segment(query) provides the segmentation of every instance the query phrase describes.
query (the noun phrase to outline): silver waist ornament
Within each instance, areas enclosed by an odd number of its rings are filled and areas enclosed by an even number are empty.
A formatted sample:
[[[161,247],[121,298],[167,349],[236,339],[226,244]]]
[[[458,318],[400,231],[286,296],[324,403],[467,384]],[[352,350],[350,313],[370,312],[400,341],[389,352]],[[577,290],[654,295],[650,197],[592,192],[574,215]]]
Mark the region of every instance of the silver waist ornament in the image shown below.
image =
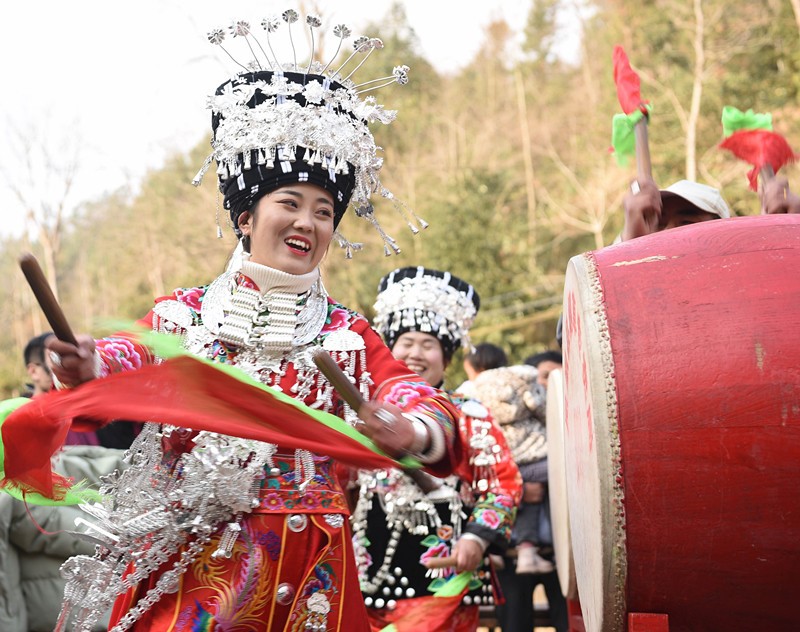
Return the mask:
[[[195,448],[181,455],[169,468],[162,451],[162,438],[187,432],[176,428],[161,429],[155,424],[148,424],[125,455],[130,465],[123,473],[116,472],[106,478],[100,490],[106,500],[81,507],[94,518],[92,522],[80,521],[88,527],[86,537],[97,544],[95,555],[71,557],[62,567],[62,575],[67,581],[57,632],[66,629],[72,619],[72,629],[81,632],[88,631],[117,598],[161,568],[160,578],[112,630],[116,632],[127,630],[163,595],[178,591],[181,576],[208,544],[221,525],[227,523],[214,556],[229,557],[235,540],[227,533],[238,531],[236,517],[249,512],[259,504],[258,494],[265,467],[274,466],[275,445],[205,432],[194,435]],[[162,568],[179,550],[179,555],[167,570]],[[124,575],[132,562],[134,571]]]

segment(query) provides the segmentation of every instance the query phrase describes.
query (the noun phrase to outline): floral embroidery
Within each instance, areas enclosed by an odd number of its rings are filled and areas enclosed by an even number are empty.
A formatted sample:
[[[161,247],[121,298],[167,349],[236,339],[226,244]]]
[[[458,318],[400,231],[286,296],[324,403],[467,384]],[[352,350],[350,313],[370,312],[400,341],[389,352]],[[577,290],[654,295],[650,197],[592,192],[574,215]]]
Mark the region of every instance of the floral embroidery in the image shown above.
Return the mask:
[[[198,313],[201,311],[203,297],[206,291],[207,287],[198,287],[196,288],[179,288],[174,291],[175,299],[191,308],[193,310]]]
[[[307,494],[302,496],[299,503],[304,509],[312,510],[317,508],[321,504],[321,499],[317,495],[313,494]]]
[[[502,494],[496,494],[494,498],[494,502],[495,506],[508,510],[515,508],[518,505],[510,495]]]
[[[322,329],[322,333],[330,333],[330,332],[349,327],[352,315],[349,311],[333,304],[328,307],[329,309],[328,316],[325,324]]]
[[[402,381],[391,385],[384,399],[384,401],[395,405],[404,410],[415,405],[420,400],[424,398],[433,397],[437,395],[436,389],[423,382],[416,382]]]
[[[451,553],[451,547],[449,542],[440,540],[438,536],[434,535],[429,535],[423,540],[421,544],[428,547],[426,551],[420,556],[420,563],[424,565],[427,560],[449,556]],[[442,569],[437,569],[431,573],[436,578],[449,578],[455,574],[454,568],[444,568]]]
[[[297,513],[314,512],[321,507],[330,512],[347,512],[347,506],[342,492],[333,489],[325,490],[307,490],[303,493],[296,490],[287,490],[281,489],[262,497],[260,505],[254,512],[264,511],[271,512],[282,512],[291,511]]]
[[[469,519],[469,524],[475,525],[480,533],[481,528],[497,532],[507,539],[511,537],[511,531],[516,514],[517,508],[511,496],[504,494],[495,494],[487,491],[477,502]]]
[[[282,506],[283,502],[281,496],[277,493],[270,493],[263,497],[261,501],[261,507],[265,509],[272,510],[277,510]]]
[[[427,549],[420,557],[420,562],[424,564],[426,560],[437,558],[450,556],[450,545],[444,542],[438,542]]]
[[[500,518],[495,510],[487,509],[481,509],[478,513],[477,519],[484,523],[491,529],[496,529],[500,524]]]
[[[314,578],[310,579],[306,584],[303,591],[303,596],[306,597],[320,590],[331,590],[334,586],[333,579],[335,579],[335,574],[330,564],[324,563],[314,567]]]
[[[106,361],[108,366],[107,374],[137,369],[142,367],[143,363],[143,359],[136,346],[130,341],[124,338],[105,338],[97,341],[97,350]]]

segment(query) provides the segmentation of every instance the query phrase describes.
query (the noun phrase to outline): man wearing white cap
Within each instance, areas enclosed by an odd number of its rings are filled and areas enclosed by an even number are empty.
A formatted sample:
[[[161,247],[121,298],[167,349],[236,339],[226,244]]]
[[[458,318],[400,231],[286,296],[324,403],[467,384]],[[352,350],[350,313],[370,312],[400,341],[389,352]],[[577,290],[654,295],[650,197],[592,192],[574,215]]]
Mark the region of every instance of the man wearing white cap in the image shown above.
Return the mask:
[[[616,238],[614,244],[673,228],[711,220],[731,217],[730,209],[719,191],[713,187],[688,180],[681,180],[660,191],[653,179],[641,177],[632,182],[629,192],[624,196],[623,203],[625,216],[623,230]],[[560,348],[562,344],[562,331],[563,317],[559,317],[556,329],[555,338]],[[785,210],[770,210],[769,206],[764,212],[788,212]],[[781,197],[773,195],[771,199]]]
[[[625,222],[621,237],[623,241],[677,227],[710,220],[730,217],[730,210],[719,191],[709,186],[688,180],[681,180],[660,191],[655,182],[649,178],[640,178],[632,183],[631,190],[624,198]]]

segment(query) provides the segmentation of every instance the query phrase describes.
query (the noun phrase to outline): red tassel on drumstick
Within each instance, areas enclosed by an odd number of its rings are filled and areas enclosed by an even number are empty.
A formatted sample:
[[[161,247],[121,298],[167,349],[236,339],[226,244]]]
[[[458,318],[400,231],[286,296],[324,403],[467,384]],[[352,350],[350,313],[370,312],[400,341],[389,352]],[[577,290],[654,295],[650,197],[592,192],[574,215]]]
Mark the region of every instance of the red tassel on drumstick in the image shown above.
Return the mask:
[[[616,115],[613,122],[612,143],[619,160],[624,160],[630,152],[630,126],[633,130],[638,177],[651,178],[651,165],[647,125],[649,117],[649,103],[641,98],[639,77],[632,69],[627,55],[622,47],[618,45],[613,50],[614,76],[618,98],[625,115]]]
[[[750,164],[753,168],[747,175],[750,187],[754,191],[758,191],[758,179],[761,175],[762,185],[769,180],[784,166],[795,161],[797,156],[784,137],[772,130],[772,118],[770,113],[754,113],[752,109],[744,113],[732,106],[725,106],[722,115],[723,130],[726,137],[718,146],[730,151],[738,158]]]

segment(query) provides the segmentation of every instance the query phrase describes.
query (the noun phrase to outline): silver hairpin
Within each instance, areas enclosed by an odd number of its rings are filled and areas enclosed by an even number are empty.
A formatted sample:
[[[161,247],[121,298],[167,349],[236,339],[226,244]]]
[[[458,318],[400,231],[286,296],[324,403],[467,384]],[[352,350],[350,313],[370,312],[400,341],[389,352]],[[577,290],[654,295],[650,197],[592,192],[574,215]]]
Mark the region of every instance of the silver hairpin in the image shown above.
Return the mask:
[[[277,16],[271,16],[263,19],[261,23],[262,27],[267,33],[267,41],[269,50],[270,50],[275,61],[275,68],[280,69],[281,67],[280,62],[272,47],[270,39],[270,34],[276,32],[280,25],[280,18]]]
[[[374,50],[378,49],[382,49],[384,46],[383,42],[378,38],[370,38],[365,45],[367,49],[366,54],[359,64],[344,78],[345,81],[349,79],[354,73],[358,71],[361,67],[367,60]]]
[[[335,76],[339,76],[346,65],[358,54],[370,50],[370,38],[363,36],[359,36],[353,43],[353,51],[350,55],[339,67],[333,74]]]
[[[230,53],[222,44],[225,38],[225,32],[221,29],[217,28],[210,31],[207,35],[208,40],[211,44],[219,46],[235,63],[243,68],[247,71],[249,69],[233,57]]]
[[[408,66],[403,65],[394,67],[392,75],[375,79],[358,84],[353,87],[357,89],[361,87],[380,82],[384,82],[379,85],[362,90],[357,90],[356,94],[362,94],[370,91],[379,89],[395,83],[402,85],[406,85],[408,82],[408,74],[410,70]]]
[[[291,25],[299,19],[298,13],[293,9],[287,9],[282,14],[282,18],[288,25],[289,37],[293,55],[293,67],[296,72],[297,69],[297,62],[296,51],[293,40]]]
[[[310,71],[311,66],[314,60],[315,50],[314,28],[320,27],[322,23],[319,17],[314,15],[310,15],[306,17],[306,22],[309,27],[311,42],[311,51],[308,65],[305,71],[307,75]]]
[[[242,37],[245,41],[253,57],[254,62],[258,66],[258,70],[262,69],[261,65],[258,61],[257,56],[251,45],[248,37],[250,34],[250,24],[243,20],[239,20],[233,22],[229,28],[233,37]]]
[[[249,35],[256,43],[261,52],[266,60],[270,70],[276,69],[276,67],[272,60],[266,52],[258,39],[252,31],[250,31]]]
[[[320,74],[324,74],[339,54],[342,45],[345,39],[351,36],[351,31],[345,24],[340,24],[335,26],[333,30],[334,36],[338,38],[339,41],[336,50],[331,58],[322,70]]]

